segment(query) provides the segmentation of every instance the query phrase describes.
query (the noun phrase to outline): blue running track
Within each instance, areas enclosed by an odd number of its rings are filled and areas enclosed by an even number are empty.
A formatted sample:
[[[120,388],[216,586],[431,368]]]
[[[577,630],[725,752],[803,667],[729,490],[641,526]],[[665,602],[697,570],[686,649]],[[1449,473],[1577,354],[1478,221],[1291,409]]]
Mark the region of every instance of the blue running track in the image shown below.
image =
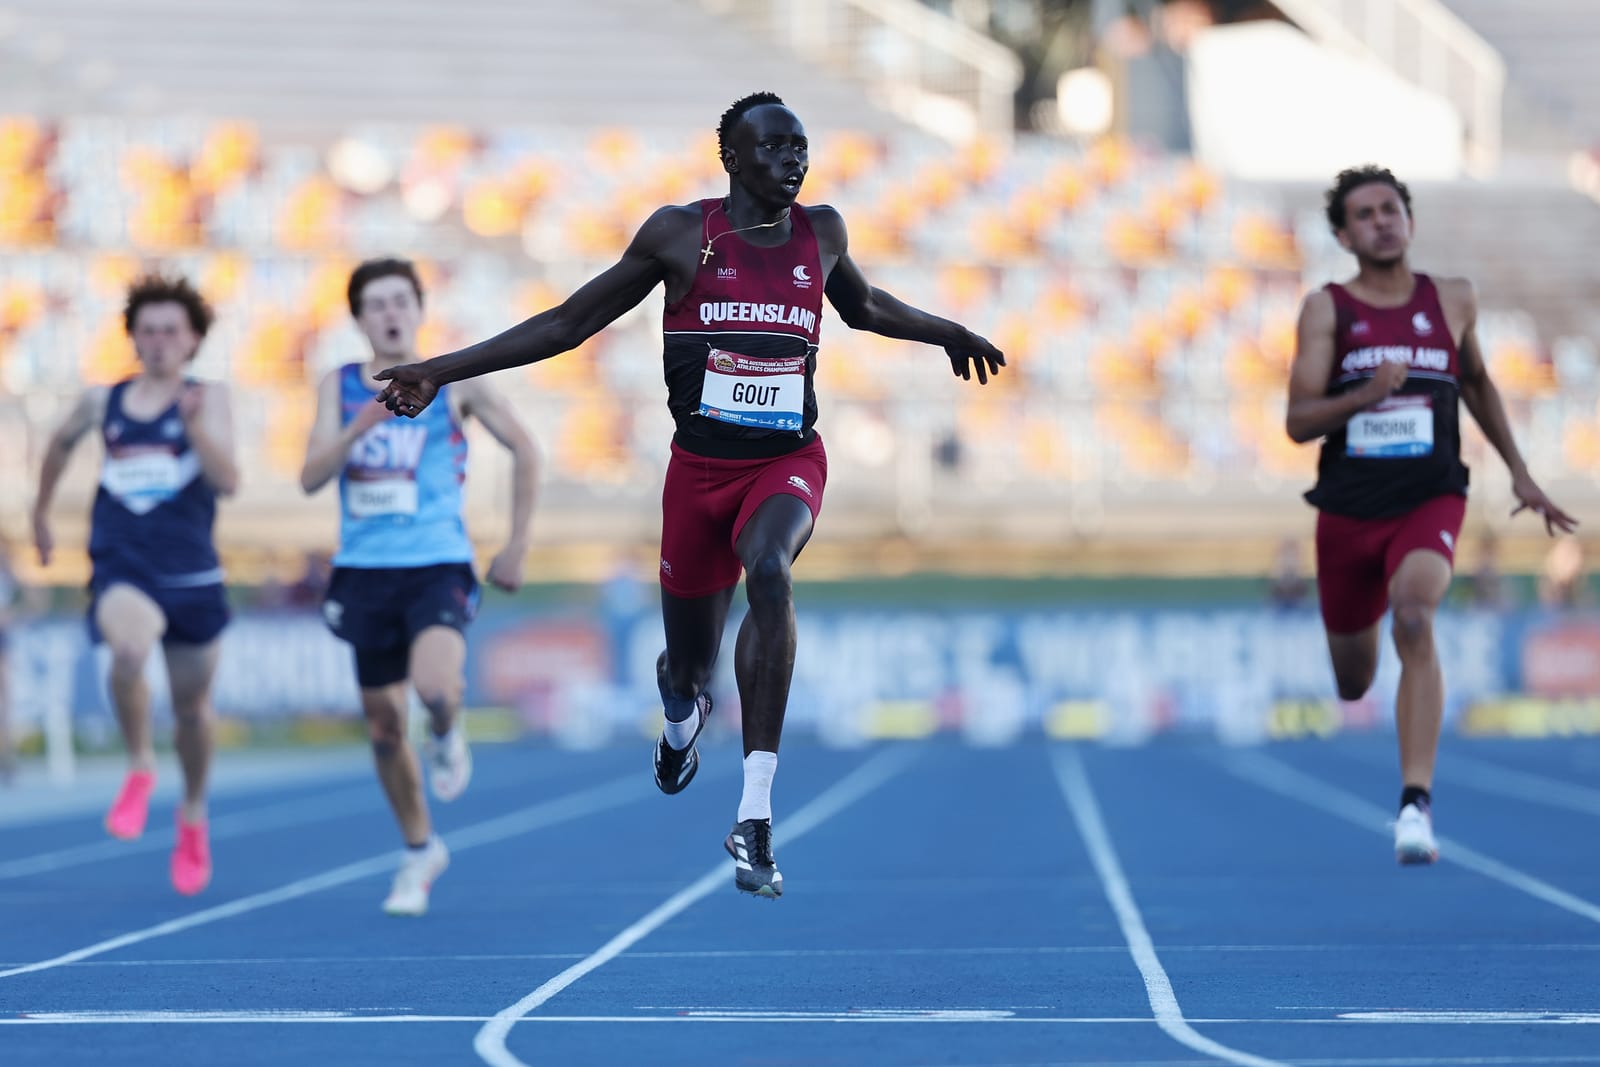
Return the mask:
[[[347,765],[223,795],[213,805],[215,881],[199,899],[178,898],[165,881],[170,804],[156,807],[144,842],[107,844],[96,813],[5,820],[0,837],[0,1064],[156,1067],[183,1064],[859,1067],[1242,1064],[1341,1067],[1600,1064],[1600,741],[1445,741],[1435,803],[1444,859],[1434,868],[1397,868],[1385,826],[1397,794],[1392,737],[1379,735],[1245,749],[1174,739],[1135,749],[1033,743],[985,750],[942,741],[839,750],[792,742],[777,776],[777,853],[787,894],[775,904],[737,895],[721,844],[738,798],[738,751],[711,746],[695,785],[678,797],[659,796],[650,781],[648,744],[572,753],[529,744],[480,746],[470,793],[434,814],[454,856],[423,920],[389,919],[378,910],[394,865],[395,832],[372,776]]]

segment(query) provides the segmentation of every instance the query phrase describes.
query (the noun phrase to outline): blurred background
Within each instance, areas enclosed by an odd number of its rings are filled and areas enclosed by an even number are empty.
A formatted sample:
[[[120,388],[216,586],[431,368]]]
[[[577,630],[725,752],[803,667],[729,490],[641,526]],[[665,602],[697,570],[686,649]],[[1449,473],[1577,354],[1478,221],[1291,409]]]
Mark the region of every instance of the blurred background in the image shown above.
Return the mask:
[[[128,280],[151,266],[188,273],[219,312],[195,372],[233,382],[245,481],[218,524],[238,619],[228,635],[216,701],[231,742],[355,737],[354,672],[315,613],[337,529],[333,492],[307,500],[296,484],[320,375],[367,352],[344,303],[349,269],[370,255],[415,257],[427,285],[427,352],[477,341],[553,304],[615,258],[653,207],[725,192],[714,129],[725,106],[756,88],[779,92],[809,128],[813,161],[802,202],[835,204],[850,223],[852,254],[873,283],[986,334],[1008,353],[1008,370],[985,389],[953,380],[939,352],[825,324],[817,383],[832,472],[821,526],[797,570],[801,636],[790,722],[833,743],[957,730],[978,744],[1042,734],[1135,742],[1164,731],[1202,731],[1241,741],[1387,728],[1396,667],[1391,653],[1368,701],[1335,702],[1310,577],[1314,446],[1294,446],[1281,429],[1295,315],[1302,292],[1353,271],[1322,219],[1322,191],[1341,167],[1376,161],[1411,183],[1417,227],[1413,266],[1477,280],[1481,339],[1536,479],[1590,526],[1600,517],[1600,81],[1591,76],[1600,12],[1589,0],[859,0],[413,0],[196,4],[187,0],[0,0],[0,534],[14,743],[65,773],[71,752],[115,740],[82,624],[86,523],[99,456],[80,449],[55,508],[59,559],[39,568],[26,521],[44,443],[84,383],[116,381],[134,366],[118,313]],[[578,745],[653,733],[658,498],[671,429],[660,372],[659,294],[575,353],[498,379],[529,420],[545,458],[528,591],[489,598],[472,638],[469,693],[480,735],[535,733]],[[1474,477],[1455,590],[1440,626],[1452,729],[1504,734],[1600,731],[1600,633],[1584,538],[1552,542],[1532,518],[1510,519],[1509,477],[1474,428],[1463,443]],[[508,461],[492,444],[473,453],[468,522],[487,560],[505,531]],[[723,656],[716,729],[737,730],[737,697]]]

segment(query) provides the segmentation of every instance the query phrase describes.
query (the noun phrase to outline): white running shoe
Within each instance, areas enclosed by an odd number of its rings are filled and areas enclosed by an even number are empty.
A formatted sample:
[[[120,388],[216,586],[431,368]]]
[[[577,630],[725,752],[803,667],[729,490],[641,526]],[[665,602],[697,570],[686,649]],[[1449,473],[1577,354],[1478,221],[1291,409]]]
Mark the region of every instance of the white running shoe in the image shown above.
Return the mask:
[[[440,802],[452,802],[464,792],[472,776],[472,758],[462,725],[458,720],[443,737],[436,737],[430,732],[424,744],[424,755],[427,766],[431,793]]]
[[[1396,858],[1399,863],[1407,865],[1434,863],[1438,857],[1438,847],[1433,832],[1430,812],[1413,803],[1404,806],[1394,824],[1394,837]]]
[[[382,907],[388,915],[422,917],[428,911],[430,887],[449,864],[449,851],[437,835],[430,837],[427,846],[419,850],[406,849],[389,894]]]

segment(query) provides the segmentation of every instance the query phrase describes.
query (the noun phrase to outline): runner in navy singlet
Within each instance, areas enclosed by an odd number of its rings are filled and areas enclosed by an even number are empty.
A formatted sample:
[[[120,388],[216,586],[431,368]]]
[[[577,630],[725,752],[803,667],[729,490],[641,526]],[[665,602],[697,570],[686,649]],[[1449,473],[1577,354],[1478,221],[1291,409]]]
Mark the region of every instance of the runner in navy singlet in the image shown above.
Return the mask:
[[[737,888],[770,898],[782,894],[782,880],[772,857],[770,792],[793,667],[796,637],[790,568],[811,535],[826,481],[826,456],[814,426],[818,411],[813,385],[823,295],[849,327],[943,347],[957,376],[983,383],[1005,363],[997,348],[962,326],[914,308],[868,283],[849,255],[845,221],[831,206],[801,207],[796,201],[808,168],[808,140],[799,119],[772,93],[753,93],[724,112],[718,131],[721,161],[730,178],[727,197],[659,209],[644,223],[619,261],[554,308],[465,350],[383,372],[390,385],[378,398],[391,410],[414,418],[450,382],[546,359],[577,346],[665,285],[664,354],[668,404],[677,426],[664,488],[660,579],[667,648],[656,664],[666,721],[654,755],[657,787],[674,794],[688,784],[699,764],[694,743],[711,709],[706,691],[739,574],[745,574],[749,609],[738,633],[735,668],[742,708],[744,787],[734,827],[723,845],[735,858]]]
[[[1287,434],[1298,443],[1323,438],[1317,483],[1305,496],[1319,511],[1316,534],[1317,578],[1322,612],[1339,695],[1356,700],[1369,690],[1378,667],[1378,623],[1392,604],[1392,635],[1402,666],[1395,708],[1403,785],[1394,846],[1401,863],[1432,863],[1438,856],[1431,821],[1431,787],[1443,710],[1443,681],[1433,639],[1433,616],[1451,581],[1455,544],[1463,520],[1468,473],[1459,456],[1459,407],[1462,402],[1508,466],[1518,506],[1543,516],[1548,531],[1573,529],[1575,521],[1548,499],[1526,470],[1476,337],[1476,296],[1469,280],[1414,273],[1406,260],[1413,228],[1408,188],[1386,169],[1368,167],[1342,172],[1327,194],[1327,216],[1336,236],[1359,262],[1356,278],[1309,293],[1301,309],[1286,421]]]
[[[205,816],[206,783],[212,752],[210,690],[228,612],[213,534],[216,497],[236,491],[238,479],[229,396],[224,384],[194,381],[186,373],[212,321],[211,309],[186,280],[149,277],[134,283],[125,306],[124,321],[142,368],[137,375],[113,386],[88,388],[50,442],[43,461],[32,523],[41,562],[48,563],[54,544],[48,520],[48,509],[72,449],[92,430],[100,430],[105,454],[91,519],[91,633],[109,647],[111,658],[108,686],[128,751],[130,771],[105,821],[111,835],[129,840],[143,834],[155,772],[145,662],[158,642],[164,653],[176,726],[174,741],[185,781],[170,869],[173,885],[184,894],[199,893],[210,880],[211,866]]]

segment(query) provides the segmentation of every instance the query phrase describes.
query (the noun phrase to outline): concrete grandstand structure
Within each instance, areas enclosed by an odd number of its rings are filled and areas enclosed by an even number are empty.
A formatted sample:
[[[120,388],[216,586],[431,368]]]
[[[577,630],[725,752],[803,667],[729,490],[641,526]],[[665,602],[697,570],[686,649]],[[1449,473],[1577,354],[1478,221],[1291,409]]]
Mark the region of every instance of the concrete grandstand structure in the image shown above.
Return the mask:
[[[956,565],[977,545],[1003,544],[1007,565],[1161,570],[1261,568],[1277,539],[1309,528],[1298,496],[1315,458],[1282,435],[1282,396],[1299,294],[1342,268],[1307,184],[1235,181],[1190,159],[1112,135],[1090,142],[1035,135],[946,142],[874,105],[868,90],[812,65],[752,25],[719,20],[706,4],[603,0],[577,5],[468,0],[447,7],[406,0],[374,18],[359,5],[204,6],[172,0],[10,0],[0,21],[0,250],[0,431],[13,443],[0,457],[1,525],[21,535],[37,448],[78,382],[116,377],[131,358],[115,317],[122,286],[142,266],[158,262],[194,275],[221,312],[197,370],[235,381],[249,484],[223,518],[222,537],[238,559],[274,568],[331,539],[331,508],[300,497],[296,480],[317,374],[362,352],[344,306],[344,278],[359,257],[397,252],[421,259],[431,288],[428,345],[436,351],[478,338],[546,307],[614,257],[651,206],[720,192],[712,129],[721,107],[752,87],[780,90],[812,128],[816,156],[805,199],[838,204],[852,225],[852,249],[874,283],[985,330],[1013,360],[988,390],[957,389],[937,353],[826,325],[819,374],[822,422],[835,467],[815,566]],[[1600,501],[1600,321],[1594,316],[1600,208],[1522,161],[1583,143],[1583,100],[1563,111],[1509,43],[1510,94],[1543,120],[1506,129],[1504,179],[1420,184],[1418,266],[1477,276],[1487,312],[1479,330],[1532,462],[1556,497],[1581,511]],[[550,460],[538,535],[548,559],[574,573],[598,574],[619,551],[650,553],[669,428],[660,380],[657,298],[578,352],[504,380],[526,409]],[[1481,471],[1474,521],[1501,526],[1506,481],[1474,434],[1467,459]],[[472,521],[484,537],[497,533],[498,457],[485,450],[471,482]],[[91,488],[84,463],[66,494],[85,504]],[[1503,544],[1512,565],[1539,547],[1528,540]],[[1462,2],[1471,21],[1493,4]]]

